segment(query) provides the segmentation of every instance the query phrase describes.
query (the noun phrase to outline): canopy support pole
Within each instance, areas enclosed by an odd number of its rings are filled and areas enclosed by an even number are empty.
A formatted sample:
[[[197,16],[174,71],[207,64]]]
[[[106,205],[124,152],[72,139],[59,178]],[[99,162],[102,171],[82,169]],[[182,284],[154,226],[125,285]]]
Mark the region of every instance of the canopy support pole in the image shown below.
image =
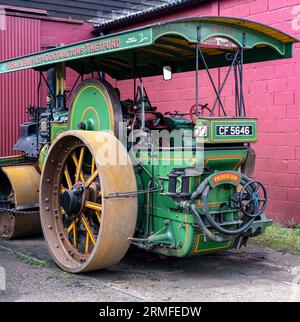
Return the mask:
[[[237,58],[239,54],[239,51],[237,51],[228,70],[222,83],[221,87],[219,91],[219,96],[220,96],[223,90],[228,78],[233,66],[236,64]],[[212,116],[216,106],[218,102],[218,98],[216,98],[216,99],[211,110],[210,116]]]
[[[196,85],[195,83],[196,91],[196,117],[200,116],[199,115],[199,51],[201,38],[200,27],[197,27],[197,35],[196,52]]]
[[[226,112],[224,108],[223,104],[217,89],[215,85],[214,81],[212,77],[207,64],[204,56],[201,49],[201,46],[199,46],[199,52],[203,62],[205,68],[209,77],[211,83],[213,87],[215,93],[222,109],[224,116],[227,116]]]

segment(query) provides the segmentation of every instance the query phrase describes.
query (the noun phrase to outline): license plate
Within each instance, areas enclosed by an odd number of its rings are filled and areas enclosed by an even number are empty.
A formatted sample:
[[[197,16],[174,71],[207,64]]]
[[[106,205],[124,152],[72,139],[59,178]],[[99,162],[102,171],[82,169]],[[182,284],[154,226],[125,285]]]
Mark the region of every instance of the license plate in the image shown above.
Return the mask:
[[[223,136],[221,137],[228,136],[249,136],[253,135],[253,125],[216,125],[216,136]]]

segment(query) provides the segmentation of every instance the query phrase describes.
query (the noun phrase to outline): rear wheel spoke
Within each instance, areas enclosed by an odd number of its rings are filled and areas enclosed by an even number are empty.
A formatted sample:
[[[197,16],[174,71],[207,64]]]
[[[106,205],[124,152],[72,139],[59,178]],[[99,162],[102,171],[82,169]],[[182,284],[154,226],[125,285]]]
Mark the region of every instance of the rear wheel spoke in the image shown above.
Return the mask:
[[[100,211],[95,210],[97,211],[95,211],[96,215],[96,216],[100,224],[101,224],[102,220],[102,217]]]
[[[82,215],[81,213],[81,219],[83,223],[83,225],[84,225],[88,235],[94,246],[96,245],[96,239],[92,232],[92,231],[86,218],[83,213]]]
[[[89,201],[86,201],[85,203],[85,207],[90,209],[98,211],[102,211],[102,205],[100,205],[100,204]]]
[[[68,170],[67,165],[65,166],[64,175],[67,183],[68,189],[71,189],[73,185],[71,180],[70,175]]]
[[[78,161],[78,159],[74,151],[72,157],[72,158],[76,167],[75,182],[76,183],[80,182],[79,181],[79,179],[83,182],[85,181],[84,176],[82,170],[82,166],[85,152],[85,148],[83,146],[80,151],[80,156]]]
[[[90,241],[89,243],[90,240],[88,232],[86,235],[85,246],[85,253],[88,254],[89,252],[89,247]]]
[[[89,177],[85,183],[86,187],[89,187],[96,178],[98,176],[98,172],[96,169],[90,177]]]
[[[92,158],[91,167],[91,173],[92,175],[95,171],[95,158]]]

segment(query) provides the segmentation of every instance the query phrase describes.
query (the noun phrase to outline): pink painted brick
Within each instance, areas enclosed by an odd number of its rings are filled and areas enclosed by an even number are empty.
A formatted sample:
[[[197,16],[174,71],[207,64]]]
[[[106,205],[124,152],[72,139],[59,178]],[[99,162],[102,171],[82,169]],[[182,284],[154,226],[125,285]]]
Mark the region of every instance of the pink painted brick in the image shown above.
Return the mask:
[[[285,92],[278,92],[274,93],[274,104],[278,106],[279,105],[286,105],[284,104],[290,105],[294,103],[294,92],[292,91],[289,91]]]
[[[271,212],[273,212],[279,214],[285,214],[287,206],[288,202],[287,201],[275,200],[271,200],[273,201],[269,203],[268,206],[267,210]],[[283,216],[286,217],[285,215]],[[285,221],[285,218],[284,219]]]
[[[296,159],[299,160],[300,160],[300,140],[299,142],[298,140],[297,145],[298,143],[299,147],[296,147]],[[299,134],[298,135],[299,137]],[[300,185],[300,182],[299,183]]]
[[[275,173],[277,174],[272,174],[274,175],[276,179],[275,180],[275,185],[277,185],[280,187],[296,188],[295,187],[296,182],[296,178],[295,174],[279,173]]]
[[[291,77],[287,79],[287,85],[290,91],[291,90],[300,90],[300,76],[296,77]]]
[[[300,103],[296,105],[288,105],[287,108],[287,118],[290,119],[295,118],[293,119],[298,119],[300,123]]]
[[[286,223],[288,223],[293,222],[298,220],[299,223],[299,215],[300,203],[298,202],[288,202],[286,206]],[[299,199],[299,194],[296,195],[298,195],[298,200],[295,201],[298,201]],[[296,200],[297,196],[296,196],[294,196]]]
[[[253,1],[249,4],[250,10],[250,14],[255,14],[263,12],[268,11],[268,0],[255,0],[257,1]]]
[[[267,92],[267,82],[265,81],[257,81],[249,83],[250,94],[254,94],[257,95],[262,94]]]
[[[268,9],[270,10],[274,10],[279,8],[283,8],[287,6],[288,6],[288,0],[271,0],[269,1],[269,5]]]
[[[264,169],[268,169],[268,171],[275,173],[285,173],[287,169],[287,161],[285,160],[279,159],[275,159],[271,158],[273,159],[269,159],[267,163],[268,166]]]
[[[298,206],[300,206],[300,189],[294,188],[296,189],[289,189],[288,192],[288,201],[297,202],[298,202]]]
[[[287,163],[287,172],[289,173],[300,174],[300,160],[288,160]]]
[[[256,151],[257,158],[264,158],[269,159],[273,157],[274,153],[274,146],[259,146],[257,145],[255,149]]]
[[[268,195],[269,199],[273,200],[277,200],[286,201],[288,200],[288,193],[290,189],[276,186],[268,186]]]
[[[275,151],[275,155],[276,159],[287,160],[295,159],[295,147],[287,146],[276,146]]]
[[[272,218],[275,222],[280,223],[284,225],[286,224],[286,215],[283,213],[274,212],[268,211],[267,214],[270,218]]]
[[[290,146],[296,146],[296,159],[299,159],[300,161],[300,149],[297,155],[297,146],[299,146],[300,148],[300,133],[289,133],[284,136],[286,139],[287,144]]]
[[[271,92],[282,92],[286,91],[287,87],[287,79],[283,78],[284,79],[274,79],[270,80],[267,82],[268,90]]]
[[[299,105],[300,107],[300,89],[299,91],[295,91],[294,94],[294,103]]]
[[[262,80],[266,80],[273,79],[274,71],[274,67],[272,66],[262,66],[260,63],[259,67],[256,68],[256,75],[257,79]]]
[[[257,178],[266,185],[270,185],[275,186],[276,184],[276,177],[273,172],[268,172],[262,171],[264,172],[258,171],[257,172]]]
[[[292,64],[282,63],[278,62],[278,65],[274,67],[274,71],[273,78],[283,78],[292,77],[294,73],[293,68],[294,67],[290,65]]]
[[[283,120],[278,120],[276,126],[273,130],[273,132],[282,133],[292,133],[296,132],[299,127],[299,120],[295,119],[281,119]]]

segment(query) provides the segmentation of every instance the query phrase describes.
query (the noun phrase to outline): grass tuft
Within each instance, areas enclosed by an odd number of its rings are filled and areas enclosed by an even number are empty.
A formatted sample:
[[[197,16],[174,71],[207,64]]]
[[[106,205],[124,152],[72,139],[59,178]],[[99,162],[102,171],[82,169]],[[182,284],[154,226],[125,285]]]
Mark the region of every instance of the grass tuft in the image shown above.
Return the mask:
[[[21,259],[21,260],[27,264],[31,265],[32,266],[36,266],[43,267],[48,266],[48,262],[44,260],[39,259],[35,257],[30,254],[26,254],[16,253],[16,256]]]
[[[253,243],[259,245],[264,246],[281,251],[286,251],[294,253],[300,253],[300,225],[293,225],[292,228],[285,228],[278,224],[274,224],[267,228],[267,232],[264,234],[259,236],[252,239]]]

